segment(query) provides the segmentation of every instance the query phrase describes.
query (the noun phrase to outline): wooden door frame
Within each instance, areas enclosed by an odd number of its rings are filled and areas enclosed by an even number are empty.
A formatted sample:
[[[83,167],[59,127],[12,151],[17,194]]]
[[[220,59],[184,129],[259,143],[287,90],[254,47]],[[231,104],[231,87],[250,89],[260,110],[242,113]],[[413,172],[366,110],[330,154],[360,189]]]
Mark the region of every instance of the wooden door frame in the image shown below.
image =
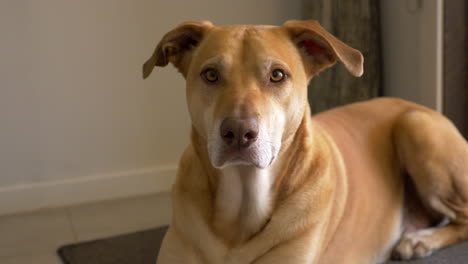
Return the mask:
[[[446,0],[444,3],[444,16],[443,59],[443,113],[452,120],[467,140],[468,138],[468,26],[468,1],[464,0]]]

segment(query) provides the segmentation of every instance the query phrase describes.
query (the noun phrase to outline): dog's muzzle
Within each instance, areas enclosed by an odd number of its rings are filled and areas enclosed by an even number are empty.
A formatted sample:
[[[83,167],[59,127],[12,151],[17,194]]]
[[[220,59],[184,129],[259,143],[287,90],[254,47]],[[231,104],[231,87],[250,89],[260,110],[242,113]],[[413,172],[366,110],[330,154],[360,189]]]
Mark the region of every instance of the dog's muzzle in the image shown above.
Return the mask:
[[[224,144],[225,144],[225,148],[231,152],[241,152],[250,147],[253,143],[257,141],[259,129],[258,127],[258,123],[255,118],[230,118],[230,117],[223,120],[220,127],[220,135]]]
[[[247,118],[227,117],[221,122],[216,140],[209,146],[210,158],[214,167],[220,168],[226,165],[253,165],[257,167],[262,168],[269,166],[272,162],[274,158],[275,149],[269,141],[261,135],[260,126],[256,118]]]

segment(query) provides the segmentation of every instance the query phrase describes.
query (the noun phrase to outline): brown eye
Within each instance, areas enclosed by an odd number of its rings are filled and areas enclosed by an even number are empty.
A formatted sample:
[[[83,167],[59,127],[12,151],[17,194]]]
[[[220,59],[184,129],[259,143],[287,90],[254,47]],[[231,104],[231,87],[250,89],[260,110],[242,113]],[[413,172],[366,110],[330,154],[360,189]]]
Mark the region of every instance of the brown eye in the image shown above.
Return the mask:
[[[285,74],[283,70],[279,69],[276,69],[272,71],[270,75],[270,81],[275,83],[283,81],[285,77]]]
[[[212,82],[212,83],[217,81],[218,79],[218,72],[214,69],[206,69],[202,74],[203,78],[208,82]]]

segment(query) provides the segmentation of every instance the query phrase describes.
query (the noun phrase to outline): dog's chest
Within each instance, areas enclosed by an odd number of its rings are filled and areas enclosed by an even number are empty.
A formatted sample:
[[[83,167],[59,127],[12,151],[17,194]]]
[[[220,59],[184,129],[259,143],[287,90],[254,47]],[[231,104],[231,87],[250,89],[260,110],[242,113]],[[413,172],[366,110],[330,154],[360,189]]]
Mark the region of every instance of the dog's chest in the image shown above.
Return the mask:
[[[218,234],[231,243],[238,243],[246,240],[261,229],[270,217],[272,200],[271,193],[272,180],[269,171],[253,168],[245,168],[233,167],[224,169],[220,179],[215,204],[215,220],[214,224]]]

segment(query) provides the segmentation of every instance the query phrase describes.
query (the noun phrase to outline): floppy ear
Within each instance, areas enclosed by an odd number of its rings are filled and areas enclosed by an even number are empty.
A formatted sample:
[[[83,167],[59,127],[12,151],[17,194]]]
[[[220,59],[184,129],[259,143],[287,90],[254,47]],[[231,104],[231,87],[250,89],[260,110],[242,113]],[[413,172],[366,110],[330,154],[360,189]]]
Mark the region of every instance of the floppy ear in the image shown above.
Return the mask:
[[[315,74],[336,63],[337,60],[341,61],[350,73],[359,78],[363,73],[363,63],[364,59],[362,54],[357,50],[352,48],[339,40],[319,25],[318,21],[312,20],[306,21],[288,21],[283,25],[289,32],[292,39],[298,48],[301,49],[302,54],[306,63],[306,68],[311,75]]]
[[[184,76],[189,62],[190,52],[199,45],[202,40],[204,35],[209,28],[214,26],[208,21],[198,21],[196,22],[187,22],[180,25],[164,35],[162,39],[156,47],[153,55],[143,64],[143,78],[147,78],[151,73],[155,66],[166,66],[170,61]]]

